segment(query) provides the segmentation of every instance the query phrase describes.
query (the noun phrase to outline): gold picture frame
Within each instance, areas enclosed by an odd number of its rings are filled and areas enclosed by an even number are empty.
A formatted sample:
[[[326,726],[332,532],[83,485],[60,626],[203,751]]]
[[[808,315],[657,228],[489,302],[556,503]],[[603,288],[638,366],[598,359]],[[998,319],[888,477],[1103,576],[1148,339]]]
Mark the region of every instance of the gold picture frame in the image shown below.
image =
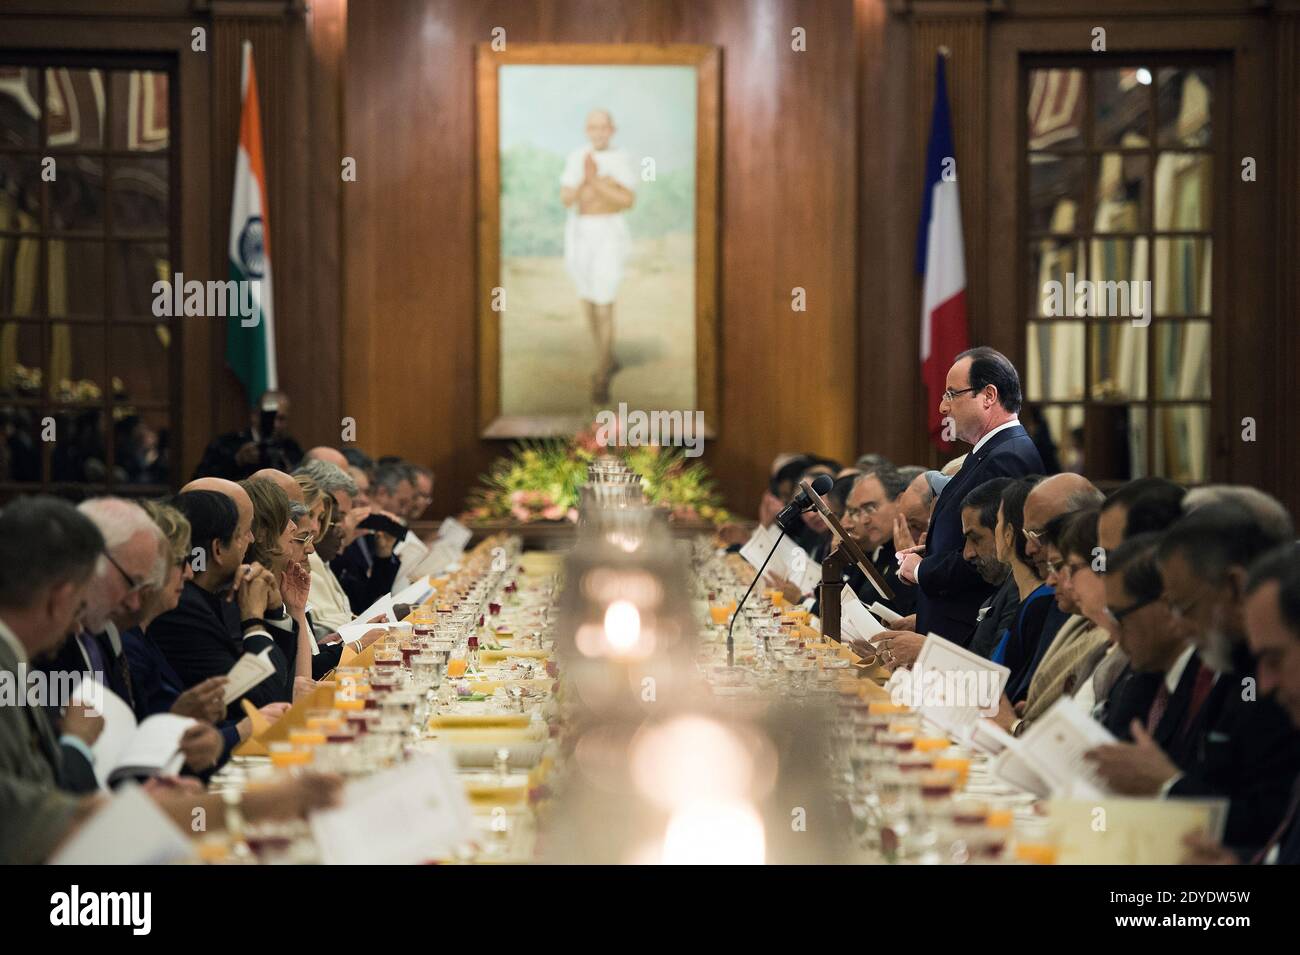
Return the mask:
[[[504,66],[686,66],[695,71],[694,241],[693,245],[694,317],[694,409],[703,411],[706,435],[715,436],[718,426],[718,173],[720,105],[720,50],[714,46],[691,44],[511,44],[497,51],[490,42],[478,45],[476,53],[477,137],[477,228],[478,398],[480,435],[489,439],[567,435],[592,422],[589,413],[531,413],[516,407],[503,414],[501,310],[493,300],[503,287],[500,69]]]

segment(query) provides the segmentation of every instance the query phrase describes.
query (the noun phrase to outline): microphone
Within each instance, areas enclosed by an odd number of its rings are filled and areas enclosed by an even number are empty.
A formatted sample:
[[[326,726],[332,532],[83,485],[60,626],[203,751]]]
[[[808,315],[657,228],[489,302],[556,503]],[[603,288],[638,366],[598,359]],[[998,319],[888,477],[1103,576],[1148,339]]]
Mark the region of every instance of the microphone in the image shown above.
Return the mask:
[[[734,643],[733,632],[736,619],[752,591],[759,580],[772,556],[776,551],[786,534],[783,528],[781,533],[765,558],[731,616],[726,639],[727,663],[729,668],[734,667]]]
[[[799,528],[799,516],[814,507],[814,501],[802,486],[800,490],[796,495],[775,518],[775,523],[785,532],[792,535],[796,534]],[[830,492],[834,484],[833,479],[828,475],[823,474],[818,476],[812,483],[811,487],[818,495],[823,496]]]
[[[800,515],[814,507],[814,501],[803,487],[775,519],[775,523],[782,532],[759,568],[745,593],[732,614],[727,633],[726,645],[729,668],[734,666],[734,645],[733,632],[736,619],[773,555],[786,535],[796,533]],[[819,475],[810,487],[819,494],[824,494],[830,491],[834,482],[829,475]]]

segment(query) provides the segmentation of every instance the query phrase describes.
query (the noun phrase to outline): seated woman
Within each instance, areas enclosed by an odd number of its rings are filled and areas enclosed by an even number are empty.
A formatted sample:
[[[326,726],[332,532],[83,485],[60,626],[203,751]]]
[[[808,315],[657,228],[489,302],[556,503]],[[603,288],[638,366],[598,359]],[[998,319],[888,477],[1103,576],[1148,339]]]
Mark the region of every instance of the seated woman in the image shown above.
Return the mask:
[[[1104,573],[1094,569],[1095,552],[1099,545],[1099,511],[1090,509],[1080,513],[1062,532],[1058,545],[1063,562],[1061,572],[1067,579],[1069,588],[1079,606],[1079,612],[1105,629],[1112,643],[1107,659],[1113,657],[1124,666],[1111,680],[1101,681],[1090,680],[1083,686],[1077,699],[1088,708],[1098,722],[1106,724],[1111,707],[1132,674],[1127,655],[1119,642],[1120,626],[1108,606]],[[1153,606],[1142,618],[1152,617],[1161,625],[1168,625],[1170,621],[1161,619],[1160,612],[1164,607]],[[1157,572],[1147,585],[1159,588],[1160,580]],[[1127,731],[1127,719],[1120,724]],[[1134,622],[1154,622],[1148,619]],[[1111,569],[1122,570],[1121,565]]]
[[[267,479],[249,479],[239,483],[253,502],[252,541],[245,554],[245,563],[255,562],[269,570],[274,582],[267,601],[268,608],[263,617],[287,663],[290,683],[313,678],[315,641],[305,612],[311,577],[305,567],[305,554],[301,565],[293,556],[304,552],[304,534],[299,532],[291,516],[291,502],[282,488]]]
[[[141,720],[158,713],[168,712],[215,724],[224,739],[218,766],[226,760],[234,746],[248,738],[252,731],[251,721],[246,717],[237,720],[225,718],[224,689],[227,682],[225,676],[214,676],[187,688],[158,647],[147,637],[150,624],[162,614],[177,607],[185,582],[193,578],[190,549],[191,529],[188,519],[176,508],[161,502],[141,501],[142,505],[166,537],[172,555],[167,575],[161,587],[146,589],[142,596],[141,622],[138,626],[122,632],[121,638],[130,669],[136,717]],[[284,702],[262,706],[261,713],[273,723],[288,706]]]
[[[1097,546],[1097,510],[1088,509],[1064,513],[1048,520],[1039,538],[1040,547],[1045,550],[1048,572],[1047,583],[1054,588],[1057,606],[1070,616],[1053,638],[1031,678],[1021,721],[1015,728],[1017,735],[1042,716],[1063,696],[1074,696],[1087,686],[1090,699],[1095,703],[1096,693],[1092,678],[1098,666],[1115,645],[1101,577],[1091,569],[1093,548]],[[1075,555],[1070,560],[1085,565],[1080,574],[1080,593],[1072,585],[1071,564],[1067,559],[1067,550]]]
[[[1002,631],[990,659],[1011,669],[1006,684],[1006,694],[1012,705],[1025,699],[1033,670],[1041,657],[1039,651],[1045,639],[1049,641],[1068,616],[1056,607],[1054,589],[1039,578],[1035,563],[1027,554],[1024,531],[1024,505],[1033,484],[1021,479],[1003,489],[995,530],[996,558],[1010,567],[1018,592],[1019,604],[1009,627]]]

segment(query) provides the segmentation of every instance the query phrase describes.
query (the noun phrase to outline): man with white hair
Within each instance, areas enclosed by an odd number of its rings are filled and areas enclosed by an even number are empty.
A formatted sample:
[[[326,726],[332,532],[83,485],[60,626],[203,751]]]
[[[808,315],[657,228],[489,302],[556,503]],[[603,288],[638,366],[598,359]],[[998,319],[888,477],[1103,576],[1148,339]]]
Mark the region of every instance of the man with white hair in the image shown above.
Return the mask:
[[[116,630],[109,627],[110,618],[117,613],[135,614],[139,612],[143,590],[161,585],[166,575],[169,554],[164,535],[144,510],[135,502],[115,497],[98,497],[83,502],[77,509],[94,523],[104,538],[105,546],[85,593],[79,632],[65,642],[45,669],[51,672],[67,671],[92,674],[130,705],[134,705],[127,658]]]
[[[1293,536],[1294,526],[1290,514],[1280,501],[1263,491],[1247,485],[1211,484],[1193,488],[1186,493],[1182,501],[1182,511],[1187,514],[1207,505],[1228,502],[1239,504],[1252,514],[1262,526],[1276,528],[1285,536]]]

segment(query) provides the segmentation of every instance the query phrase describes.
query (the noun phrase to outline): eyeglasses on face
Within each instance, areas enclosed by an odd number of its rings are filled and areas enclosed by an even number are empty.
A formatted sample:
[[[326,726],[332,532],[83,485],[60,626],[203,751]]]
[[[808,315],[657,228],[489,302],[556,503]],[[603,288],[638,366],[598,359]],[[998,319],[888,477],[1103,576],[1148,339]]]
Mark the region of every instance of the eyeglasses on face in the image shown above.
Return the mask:
[[[1077,563],[1066,560],[1062,565],[1059,572],[1063,575],[1068,577],[1079,572],[1090,570],[1089,565],[1085,562],[1081,561]]]
[[[107,559],[122,576],[128,584],[128,595],[140,591],[147,585],[147,581],[137,581],[129,574],[125,570],[118,562],[109,551],[105,550],[104,555]]]
[[[958,396],[976,391],[975,387],[968,387],[968,388],[957,390],[948,389],[943,392],[942,397],[944,401],[951,402]]]
[[[301,536],[293,537],[290,539],[293,543],[301,546],[305,546],[313,542],[315,538],[313,533],[307,533]]]
[[[850,508],[845,511],[845,517],[853,519],[862,519],[870,517],[879,510],[880,506],[879,502],[868,502],[865,504]]]
[[[1022,529],[1022,534],[1029,543],[1040,544],[1042,537],[1042,532],[1040,531],[1031,530],[1027,527]]]
[[[1115,623],[1121,625],[1126,618],[1140,610],[1155,603],[1162,598],[1156,597],[1136,602],[1128,607],[1117,610],[1112,608],[1108,608],[1108,613]]]

